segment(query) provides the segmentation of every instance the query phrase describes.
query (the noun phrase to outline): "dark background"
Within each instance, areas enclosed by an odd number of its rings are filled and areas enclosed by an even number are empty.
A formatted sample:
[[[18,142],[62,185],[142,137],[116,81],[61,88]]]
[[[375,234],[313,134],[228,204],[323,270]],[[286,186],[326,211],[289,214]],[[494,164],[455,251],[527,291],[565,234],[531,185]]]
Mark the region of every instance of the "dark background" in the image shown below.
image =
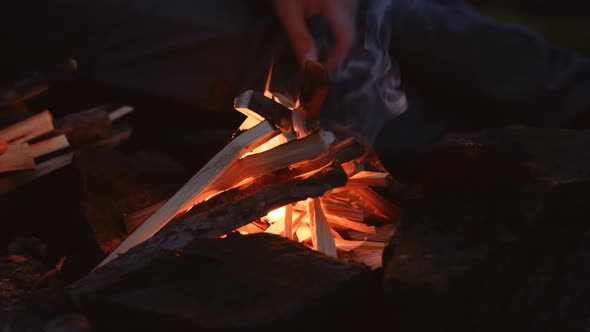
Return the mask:
[[[549,42],[556,46],[577,51],[590,57],[590,3],[586,1],[571,0],[471,0],[469,1],[483,12],[501,22],[524,24],[542,33]]]

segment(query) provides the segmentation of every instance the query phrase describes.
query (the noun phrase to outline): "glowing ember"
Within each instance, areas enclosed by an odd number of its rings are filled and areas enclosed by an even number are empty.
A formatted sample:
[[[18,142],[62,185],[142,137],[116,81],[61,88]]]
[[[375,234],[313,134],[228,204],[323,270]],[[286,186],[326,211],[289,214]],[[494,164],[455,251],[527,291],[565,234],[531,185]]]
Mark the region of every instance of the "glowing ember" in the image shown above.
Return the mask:
[[[285,206],[278,208],[269,212],[266,216],[265,219],[271,224],[273,224],[280,221],[284,221],[286,210]]]

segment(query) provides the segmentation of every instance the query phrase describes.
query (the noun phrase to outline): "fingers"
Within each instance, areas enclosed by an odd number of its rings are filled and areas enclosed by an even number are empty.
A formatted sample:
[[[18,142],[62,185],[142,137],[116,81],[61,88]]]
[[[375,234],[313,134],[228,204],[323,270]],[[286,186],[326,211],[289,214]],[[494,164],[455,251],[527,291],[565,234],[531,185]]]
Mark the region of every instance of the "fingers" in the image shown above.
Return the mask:
[[[8,143],[6,141],[2,140],[0,140],[0,155],[4,153],[8,148]]]
[[[274,0],[274,8],[287,33],[290,40],[290,43],[299,62],[303,64],[306,59],[317,61],[318,55],[314,40],[306,24],[304,9],[299,1],[283,0]]]
[[[340,6],[327,10],[325,17],[329,25],[334,38],[334,42],[328,54],[324,64],[327,70],[331,71],[337,67],[344,59],[354,44],[355,38],[355,11],[350,8]]]

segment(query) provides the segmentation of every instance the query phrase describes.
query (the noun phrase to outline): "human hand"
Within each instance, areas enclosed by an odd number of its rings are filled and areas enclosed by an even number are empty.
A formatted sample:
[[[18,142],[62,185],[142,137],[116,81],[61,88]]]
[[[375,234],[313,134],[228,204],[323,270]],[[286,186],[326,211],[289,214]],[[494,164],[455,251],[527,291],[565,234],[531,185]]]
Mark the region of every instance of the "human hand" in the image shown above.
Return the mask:
[[[334,43],[330,48],[323,64],[328,71],[335,69],[345,57],[355,41],[355,36],[356,14],[358,6],[358,0],[272,0],[273,7],[279,19],[287,32],[292,47],[298,60],[302,65],[306,59],[318,61],[318,50],[313,38],[306,24],[306,19],[315,16],[322,16],[327,22],[333,36]]]
[[[2,155],[8,148],[8,143],[5,141],[0,139],[0,155]]]

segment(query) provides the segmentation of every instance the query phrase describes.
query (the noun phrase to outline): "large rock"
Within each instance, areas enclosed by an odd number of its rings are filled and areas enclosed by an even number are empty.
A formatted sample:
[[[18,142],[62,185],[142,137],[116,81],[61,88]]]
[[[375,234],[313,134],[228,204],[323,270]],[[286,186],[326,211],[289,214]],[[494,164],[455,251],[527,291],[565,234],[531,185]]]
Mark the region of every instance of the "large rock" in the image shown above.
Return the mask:
[[[384,285],[391,320],[398,331],[586,331],[590,324],[590,264],[590,228],[588,224],[590,188],[590,132],[519,127],[510,127],[461,137],[452,137],[442,141],[433,154],[429,169],[424,177],[421,197],[407,203],[400,225],[384,255]]]
[[[346,264],[279,236],[264,233],[245,236],[233,233],[224,239],[196,239],[181,252],[171,252],[156,259],[146,266],[132,274],[127,274],[113,284],[78,295],[79,304],[89,316],[93,326],[102,331],[155,330],[199,330],[205,328],[306,328],[369,327],[378,325],[380,316],[374,309],[379,307],[378,293],[371,270],[366,266],[354,263]]]
[[[123,223],[123,215],[135,212],[166,199],[173,195],[188,178],[188,172],[181,166],[165,156],[153,151],[142,151],[128,156],[120,152],[85,149],[76,154],[74,160],[74,165],[80,176],[82,183],[81,207],[85,222],[91,230],[93,239],[103,253],[110,253],[128,234]]]

